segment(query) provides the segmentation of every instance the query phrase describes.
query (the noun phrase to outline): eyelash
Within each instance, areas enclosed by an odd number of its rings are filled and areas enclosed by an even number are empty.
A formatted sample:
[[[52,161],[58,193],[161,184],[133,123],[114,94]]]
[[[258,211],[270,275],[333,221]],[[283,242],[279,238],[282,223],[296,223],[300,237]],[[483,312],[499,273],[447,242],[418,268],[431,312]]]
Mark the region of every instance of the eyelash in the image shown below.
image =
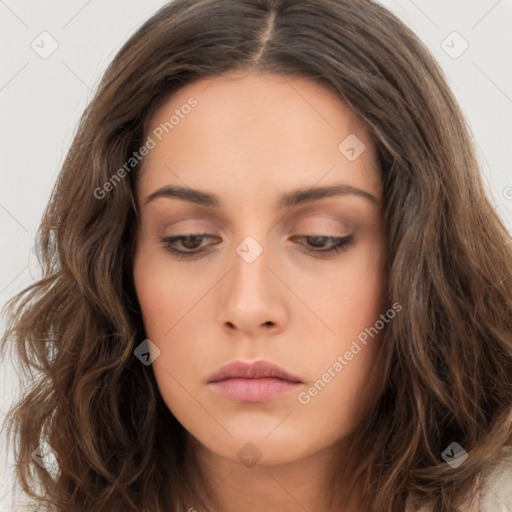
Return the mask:
[[[337,237],[325,235],[306,235],[295,238],[304,239],[320,238],[335,241],[334,245],[329,249],[309,249],[308,252],[315,257],[319,257],[316,255],[332,255],[340,253],[348,248],[353,242],[353,235],[342,237]],[[180,240],[191,238],[205,237],[212,238],[206,234],[190,234],[188,235],[179,235],[161,238],[161,242],[164,244],[165,249],[178,258],[183,259],[192,259],[207,251],[203,249],[192,251],[181,251],[173,247],[174,243]]]

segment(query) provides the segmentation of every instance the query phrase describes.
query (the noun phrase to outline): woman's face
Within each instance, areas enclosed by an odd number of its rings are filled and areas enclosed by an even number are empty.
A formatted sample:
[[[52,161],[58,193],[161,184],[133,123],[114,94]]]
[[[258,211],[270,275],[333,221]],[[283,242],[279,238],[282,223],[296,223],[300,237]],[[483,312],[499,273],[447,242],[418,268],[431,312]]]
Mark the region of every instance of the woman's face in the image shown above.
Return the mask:
[[[320,452],[353,433],[379,391],[369,385],[386,311],[383,301],[385,239],[381,215],[382,187],[374,144],[364,123],[328,89],[313,81],[270,74],[249,73],[224,75],[187,84],[162,105],[152,119],[146,141],[149,150],[136,186],[140,222],[133,274],[148,339],[157,347],[152,367],[162,396],[172,413],[203,448],[220,456],[245,463],[275,464],[295,460]],[[258,360],[278,365],[288,376],[263,366],[249,367]],[[340,252],[321,252],[340,245]],[[172,250],[189,253],[181,259]]]

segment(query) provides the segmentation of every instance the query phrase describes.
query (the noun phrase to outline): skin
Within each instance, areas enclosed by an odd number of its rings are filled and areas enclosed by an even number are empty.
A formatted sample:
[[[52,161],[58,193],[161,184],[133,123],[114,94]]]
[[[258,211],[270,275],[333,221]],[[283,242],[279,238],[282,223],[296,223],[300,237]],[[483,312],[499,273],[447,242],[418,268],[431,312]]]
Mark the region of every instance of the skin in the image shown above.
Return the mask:
[[[341,510],[328,500],[327,477],[332,472],[334,461],[342,457],[365,413],[377,398],[380,386],[369,384],[380,344],[380,332],[307,404],[299,403],[298,392],[308,390],[365,329],[373,325],[387,307],[383,302],[385,237],[382,221],[382,186],[372,134],[363,121],[327,87],[309,79],[252,72],[232,73],[188,83],[161,105],[151,120],[148,135],[193,96],[199,102],[148,154],[135,186],[140,219],[134,269],[134,278],[147,336],[161,352],[151,365],[164,401],[188,433],[188,452],[196,457],[198,467],[215,489],[208,496],[222,511],[254,511]],[[295,391],[263,403],[237,402],[216,393],[205,380],[229,361],[265,359],[300,377],[304,383]],[[375,196],[375,201],[353,194],[337,195],[278,210],[275,205],[280,195],[295,189],[336,184],[350,185]],[[146,198],[162,186],[180,185],[216,194],[222,206],[218,208],[202,206],[178,198],[160,197],[146,204]],[[198,258],[181,260],[170,253],[161,237],[204,232],[213,238],[199,239],[193,244],[174,243],[174,247],[184,251],[205,250]],[[314,241],[297,236],[354,236],[354,242],[340,253],[323,256],[312,251],[330,246],[314,246]],[[337,147],[349,134],[355,134],[367,147],[358,158],[350,162]],[[250,264],[235,250],[248,235],[254,238],[264,251]],[[256,465],[247,468],[236,454],[249,441],[262,454]],[[369,507],[357,493],[343,510],[363,512]],[[190,496],[190,508],[200,509],[194,496]]]

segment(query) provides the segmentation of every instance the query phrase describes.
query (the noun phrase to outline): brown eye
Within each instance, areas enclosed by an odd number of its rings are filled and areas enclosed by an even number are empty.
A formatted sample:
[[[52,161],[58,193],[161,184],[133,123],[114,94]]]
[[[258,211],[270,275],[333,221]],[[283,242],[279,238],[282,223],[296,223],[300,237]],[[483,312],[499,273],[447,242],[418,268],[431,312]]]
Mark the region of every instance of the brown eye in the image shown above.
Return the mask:
[[[190,234],[186,235],[178,235],[170,237],[165,237],[160,240],[165,244],[165,248],[173,254],[183,258],[192,257],[205,251],[203,249],[197,250],[201,246],[201,242],[206,238],[212,238],[206,234]],[[186,250],[180,250],[175,247],[178,242]]]
[[[334,254],[342,251],[348,247],[353,241],[353,235],[342,237],[337,237],[322,235],[311,235],[307,236],[303,236],[298,238],[307,240],[306,247],[308,251],[312,253],[329,254]]]
[[[187,235],[189,236],[181,237],[181,242],[186,249],[192,250],[197,249],[200,245],[201,240],[202,242],[202,236],[204,235]]]
[[[202,246],[202,242],[206,239],[214,237],[206,234],[188,234],[186,235],[178,235],[170,237],[163,237],[161,240],[168,251],[175,256],[182,259],[198,257],[206,251]],[[299,240],[305,240],[308,242],[300,244],[306,246],[307,251],[315,255],[322,255],[335,254],[341,252],[353,243],[353,235],[342,237],[338,237],[323,235],[305,235],[307,236],[294,237]],[[180,250],[177,246],[182,245]]]

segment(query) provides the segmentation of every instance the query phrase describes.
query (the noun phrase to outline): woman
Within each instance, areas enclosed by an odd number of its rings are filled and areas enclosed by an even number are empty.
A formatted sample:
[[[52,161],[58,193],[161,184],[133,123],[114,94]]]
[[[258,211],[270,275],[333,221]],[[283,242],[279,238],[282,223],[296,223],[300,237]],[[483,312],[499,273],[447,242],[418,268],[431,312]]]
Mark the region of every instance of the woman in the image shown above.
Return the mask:
[[[14,341],[22,364],[42,372],[12,412],[12,429],[17,441],[17,475],[22,486],[42,508],[59,511],[312,510],[348,512],[494,510],[511,504],[512,344],[512,257],[510,237],[485,195],[468,128],[436,62],[414,34],[384,8],[370,1],[326,0],[178,0],[165,6],[136,32],[115,57],[83,117],[41,225],[40,240],[45,276],[11,302],[11,324],[3,339]]]

